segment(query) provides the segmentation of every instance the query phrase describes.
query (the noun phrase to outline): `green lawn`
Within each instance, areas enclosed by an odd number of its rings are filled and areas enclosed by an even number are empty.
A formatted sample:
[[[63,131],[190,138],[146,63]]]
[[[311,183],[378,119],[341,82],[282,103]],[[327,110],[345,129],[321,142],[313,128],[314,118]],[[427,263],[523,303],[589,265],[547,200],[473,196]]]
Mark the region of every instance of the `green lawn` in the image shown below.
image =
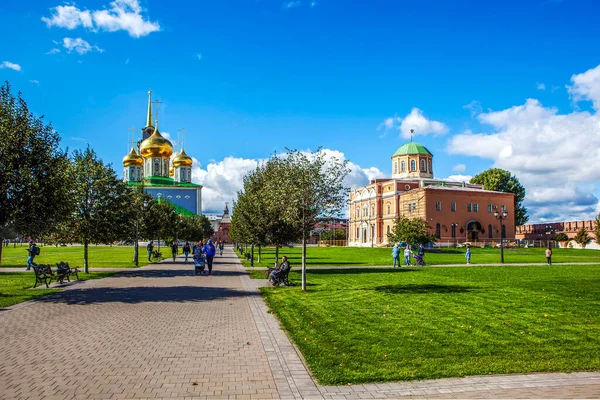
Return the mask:
[[[90,245],[88,249],[89,265],[90,268],[134,268],[133,257],[133,246],[100,246]],[[57,262],[64,261],[68,262],[71,266],[83,266],[83,246],[69,246],[65,247],[43,246],[42,245],[40,255],[35,257],[35,262],[39,264],[50,264],[54,266]],[[26,268],[28,254],[26,245],[14,247],[11,245],[2,249],[2,260],[0,267]],[[144,246],[140,246],[139,253],[139,266],[147,265],[147,252]]]
[[[600,266],[554,266],[443,268],[312,270],[308,273],[308,292],[300,290],[300,274],[297,268],[289,274],[295,287],[266,287],[261,289],[268,305],[300,349],[313,373],[321,384],[339,384],[453,377],[472,375],[555,371],[600,370]]]
[[[47,294],[60,291],[60,289],[32,289],[35,279],[34,273],[16,272],[9,272],[7,273],[0,273],[0,308],[5,307],[22,302],[34,299]],[[104,278],[115,274],[115,272],[92,272],[87,274],[83,273],[79,273],[80,280],[97,279]]]
[[[379,266],[392,265],[391,248],[325,247],[307,247],[307,266]],[[553,249],[553,263],[560,263],[567,262],[571,263],[594,262],[600,263],[600,250],[578,249]],[[462,264],[466,263],[464,254],[466,249],[459,248],[451,249],[425,250],[425,262],[431,265]],[[504,250],[505,263],[546,263],[544,248],[513,248]],[[472,248],[471,264],[488,264],[500,262],[500,249],[490,249]],[[258,251],[255,247],[255,259],[254,266],[273,266],[275,259],[275,247],[262,248],[262,255],[261,262],[257,263]],[[301,247],[285,248],[279,248],[279,257],[286,255],[293,266],[301,266]],[[242,259],[243,266],[250,267],[249,260]]]

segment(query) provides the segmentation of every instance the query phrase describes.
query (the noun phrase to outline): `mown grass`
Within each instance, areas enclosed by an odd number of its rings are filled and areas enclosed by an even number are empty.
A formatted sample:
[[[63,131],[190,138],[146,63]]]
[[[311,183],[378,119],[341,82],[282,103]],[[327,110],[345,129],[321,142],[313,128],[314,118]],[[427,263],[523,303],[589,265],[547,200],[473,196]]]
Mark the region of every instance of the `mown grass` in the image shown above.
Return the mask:
[[[100,246],[90,245],[88,249],[89,268],[136,268],[133,262],[134,246]],[[40,247],[40,255],[35,257],[35,262],[39,264],[50,264],[54,266],[57,262],[63,261],[67,262],[72,266],[83,266],[83,255],[84,251],[83,246],[76,245],[67,247],[43,246]],[[27,260],[28,254],[26,245],[21,246],[17,245],[15,249],[12,244],[2,249],[2,260],[0,267],[15,268],[25,268]],[[144,246],[140,246],[139,253],[139,266],[147,265],[147,252]]]
[[[308,273],[308,291],[301,292],[299,270],[292,270],[290,277],[295,287],[266,287],[261,289],[267,303],[301,351],[313,373],[321,384],[339,384],[453,377],[472,375],[555,371],[600,370],[600,266],[551,266],[446,268],[385,270],[381,269],[313,270]]]
[[[62,289],[32,289],[35,281],[35,275],[31,273],[19,272],[9,272],[5,273],[0,273],[0,308],[6,307],[12,305],[37,298],[48,294],[60,291]],[[84,280],[105,278],[117,272],[103,272],[79,273],[79,279]]]
[[[392,265],[391,248],[325,247],[307,247],[307,265],[316,267],[321,266],[381,266]],[[552,263],[573,263],[596,262],[600,264],[600,251],[585,249],[553,249]],[[447,249],[425,250],[425,260],[427,264],[432,265],[465,264],[465,248],[451,248]],[[504,250],[505,263],[546,263],[544,248],[512,248]],[[472,248],[471,264],[496,264],[500,262],[500,250],[489,248]],[[255,247],[255,256],[254,267],[273,266],[275,259],[275,248],[271,247],[261,248],[261,263],[258,262],[258,251]],[[293,266],[301,265],[301,247],[286,248],[279,248],[279,257],[286,255]],[[250,267],[250,262],[237,253],[245,267]]]

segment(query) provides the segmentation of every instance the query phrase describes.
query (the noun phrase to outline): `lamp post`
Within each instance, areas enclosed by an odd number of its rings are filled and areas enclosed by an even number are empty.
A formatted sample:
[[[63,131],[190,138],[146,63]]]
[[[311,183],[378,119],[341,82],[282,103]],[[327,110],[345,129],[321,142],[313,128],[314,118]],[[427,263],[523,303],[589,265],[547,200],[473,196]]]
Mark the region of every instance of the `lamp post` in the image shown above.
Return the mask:
[[[134,263],[136,267],[138,267],[139,257],[139,217],[140,211],[138,207],[136,207],[136,223],[134,251]],[[148,202],[144,200],[143,205],[144,209],[148,207]]]
[[[496,218],[500,221],[500,234],[501,238],[500,243],[501,257],[500,259],[501,263],[504,263],[503,244],[504,229],[503,220],[507,218],[508,213],[505,211],[499,212],[496,206],[494,206],[494,211],[493,213]]]

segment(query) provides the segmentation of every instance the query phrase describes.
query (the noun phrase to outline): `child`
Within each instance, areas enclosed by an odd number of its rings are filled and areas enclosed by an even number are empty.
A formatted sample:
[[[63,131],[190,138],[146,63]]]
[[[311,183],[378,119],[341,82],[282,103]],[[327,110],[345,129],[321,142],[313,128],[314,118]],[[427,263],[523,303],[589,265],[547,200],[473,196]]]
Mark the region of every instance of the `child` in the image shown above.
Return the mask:
[[[470,264],[471,256],[471,252],[470,247],[467,247],[465,255],[467,263],[468,264]]]

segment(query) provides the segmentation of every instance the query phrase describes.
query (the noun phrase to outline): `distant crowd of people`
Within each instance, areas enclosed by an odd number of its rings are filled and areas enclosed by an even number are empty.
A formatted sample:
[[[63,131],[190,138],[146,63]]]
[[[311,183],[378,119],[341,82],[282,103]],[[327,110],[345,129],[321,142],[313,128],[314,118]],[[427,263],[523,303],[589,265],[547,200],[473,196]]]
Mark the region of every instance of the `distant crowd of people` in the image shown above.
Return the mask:
[[[208,274],[212,273],[213,260],[218,249],[220,255],[222,256],[225,243],[221,240],[215,243],[210,239],[205,243],[199,241],[193,244],[188,241],[182,246],[182,251],[185,258],[184,263],[188,263],[188,261],[190,254],[195,255],[201,255],[205,256],[208,269]],[[174,240],[170,246],[173,262],[176,262],[176,258],[179,253],[179,244]],[[154,242],[150,241],[146,246],[148,254],[148,261],[151,262],[154,255]]]

